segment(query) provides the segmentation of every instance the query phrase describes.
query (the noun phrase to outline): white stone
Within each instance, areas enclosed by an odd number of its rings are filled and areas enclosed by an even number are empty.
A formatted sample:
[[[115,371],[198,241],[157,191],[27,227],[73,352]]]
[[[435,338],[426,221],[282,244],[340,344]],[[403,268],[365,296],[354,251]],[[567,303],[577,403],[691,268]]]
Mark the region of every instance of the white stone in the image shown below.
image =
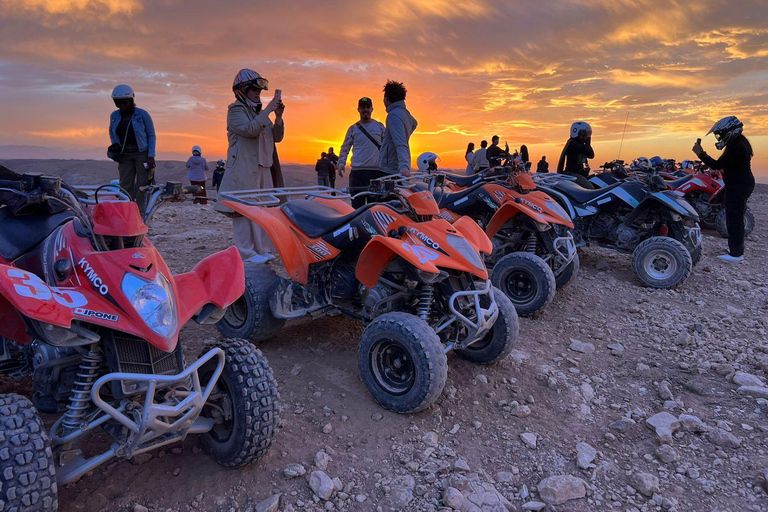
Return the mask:
[[[537,486],[539,494],[542,500],[548,504],[553,505],[558,505],[574,499],[584,498],[586,495],[586,485],[584,481],[571,475],[557,475],[543,479]]]
[[[334,490],[334,484],[331,478],[327,474],[322,471],[313,471],[310,475],[309,485],[313,492],[320,498],[327,501],[331,498]]]
[[[588,444],[584,442],[580,442],[576,445],[577,455],[577,466],[582,469],[588,469],[597,456],[597,452],[595,448]]]
[[[520,433],[520,438],[525,445],[532,449],[536,449],[537,445],[537,438],[536,434],[530,433]]]

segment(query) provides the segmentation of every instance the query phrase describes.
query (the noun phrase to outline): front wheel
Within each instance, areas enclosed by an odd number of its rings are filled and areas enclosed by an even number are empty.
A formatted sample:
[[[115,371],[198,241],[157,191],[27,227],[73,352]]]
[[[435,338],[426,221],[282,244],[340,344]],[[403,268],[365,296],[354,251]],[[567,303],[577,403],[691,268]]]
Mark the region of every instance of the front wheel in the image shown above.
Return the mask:
[[[635,249],[632,256],[633,264],[633,269],[638,278],[646,285],[654,288],[667,289],[677,286],[687,278],[692,268],[692,261],[691,254],[682,242],[668,237],[656,236],[648,239],[639,244]]]
[[[517,313],[511,300],[495,287],[494,295],[499,311],[498,316],[493,326],[482,339],[470,345],[465,349],[455,349],[457,356],[474,363],[486,365],[495,363],[507,357],[514,348],[519,332],[519,322]]]
[[[217,328],[225,337],[245,339],[257,342],[271,338],[280,331],[285,323],[285,319],[279,319],[274,316],[269,305],[270,286],[277,280],[277,274],[264,264],[244,263],[245,281],[245,292],[237,301],[229,306],[221,320],[217,321]]]
[[[358,348],[358,366],[363,382],[375,400],[383,407],[396,413],[413,413],[423,410],[433,403],[441,394],[447,379],[447,359],[439,337],[429,325],[418,317],[403,312],[393,312],[380,315],[365,329]]]
[[[532,315],[544,309],[554,298],[557,286],[553,271],[542,259],[534,254],[523,252],[515,252],[502,257],[493,268],[491,278],[493,285],[500,289],[512,302],[518,314],[522,316]]]
[[[219,464],[229,467],[239,467],[255,462],[264,455],[271,445],[279,427],[279,395],[272,371],[265,357],[249,341],[234,339],[217,342],[213,347],[221,348],[225,353],[224,368],[207,402],[202,415],[215,421],[213,429],[202,436],[203,444]],[[202,384],[206,385],[212,374],[216,364],[208,363],[200,371]]]
[[[728,230],[726,220],[726,212],[724,208],[718,214],[715,222],[717,231],[722,237],[727,238],[728,236]],[[744,222],[744,237],[748,236],[754,228],[756,222],[754,215],[748,207],[745,209]]]
[[[0,511],[52,511],[58,507],[54,459],[44,425],[34,405],[25,397],[14,394],[0,394]]]

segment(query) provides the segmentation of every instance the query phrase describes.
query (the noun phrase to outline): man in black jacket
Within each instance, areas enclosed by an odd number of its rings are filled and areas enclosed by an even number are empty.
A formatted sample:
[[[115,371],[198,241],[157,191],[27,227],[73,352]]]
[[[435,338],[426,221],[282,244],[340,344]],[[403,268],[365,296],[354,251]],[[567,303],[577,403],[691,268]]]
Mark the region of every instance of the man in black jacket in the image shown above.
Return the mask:
[[[321,153],[321,158],[317,161],[315,169],[317,173],[317,181],[318,185],[327,187],[330,186],[330,174],[335,171],[332,162],[328,159],[328,155],[325,151]]]
[[[491,168],[500,165],[502,160],[502,156],[504,152],[499,146],[499,142],[500,140],[498,135],[494,135],[492,138],[492,144],[487,149],[486,153],[486,157],[488,161]]]
[[[584,164],[595,156],[594,151],[591,146],[591,137],[592,133],[591,126],[585,122],[576,122],[572,124],[570,138],[565,144],[558,163],[557,172],[571,176],[576,178],[576,183],[584,188],[594,189],[594,187],[588,179],[588,171]]]

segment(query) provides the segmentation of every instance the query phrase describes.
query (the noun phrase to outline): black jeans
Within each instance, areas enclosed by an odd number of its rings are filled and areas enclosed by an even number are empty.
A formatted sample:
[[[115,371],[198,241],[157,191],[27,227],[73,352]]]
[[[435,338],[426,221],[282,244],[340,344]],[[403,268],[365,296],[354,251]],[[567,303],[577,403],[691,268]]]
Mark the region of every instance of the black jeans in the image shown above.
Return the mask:
[[[744,250],[745,227],[744,218],[748,199],[754,190],[755,186],[754,182],[732,184],[734,183],[726,184],[725,195],[726,224],[728,232],[729,255],[736,257],[743,256]]]
[[[349,185],[352,196],[361,191],[356,189],[359,187],[369,187],[371,180],[383,177],[387,175],[387,173],[378,170],[364,169],[354,169],[350,171],[349,180]],[[356,209],[366,204],[367,198],[364,196],[352,200],[352,206]]]
[[[331,188],[335,188],[336,174],[335,172],[330,172],[328,177],[329,179],[329,183]]]

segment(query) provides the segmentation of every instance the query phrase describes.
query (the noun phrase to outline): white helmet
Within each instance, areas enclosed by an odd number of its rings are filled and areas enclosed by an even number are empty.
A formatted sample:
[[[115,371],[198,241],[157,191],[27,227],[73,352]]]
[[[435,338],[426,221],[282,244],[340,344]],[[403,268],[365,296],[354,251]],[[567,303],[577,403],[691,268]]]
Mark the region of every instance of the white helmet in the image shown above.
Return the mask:
[[[417,165],[419,170],[424,171],[434,170],[437,169],[437,163],[440,159],[438,155],[432,152],[425,152],[420,155],[417,159]]]
[[[717,149],[721,150],[725,147],[727,143],[738,135],[742,133],[743,129],[743,123],[734,116],[728,116],[716,122],[706,135],[714,132],[717,141],[715,145]]]
[[[648,158],[644,157],[640,157],[635,161],[635,166],[641,169],[648,170],[650,170],[652,166]]]
[[[113,90],[111,95],[113,100],[130,99],[136,98],[134,92],[130,86],[126,85],[117,85]]]
[[[681,169],[693,169],[693,163],[691,160],[685,159],[681,164]]]
[[[193,153],[197,152],[200,156],[202,154],[202,150],[200,146],[199,145],[195,145],[194,147],[193,145],[192,151]]]
[[[592,131],[591,127],[588,123],[581,121],[575,122],[571,125],[570,136],[571,138],[575,138],[579,137],[582,132],[586,133],[588,137],[592,135]]]

